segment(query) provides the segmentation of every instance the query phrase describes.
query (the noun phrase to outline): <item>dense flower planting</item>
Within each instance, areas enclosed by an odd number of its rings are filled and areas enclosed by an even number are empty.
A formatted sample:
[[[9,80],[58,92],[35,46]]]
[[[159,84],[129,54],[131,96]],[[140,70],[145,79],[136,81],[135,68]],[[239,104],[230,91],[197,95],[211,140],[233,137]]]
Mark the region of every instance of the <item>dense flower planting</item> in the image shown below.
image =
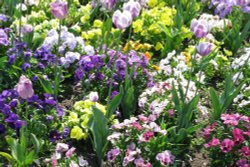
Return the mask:
[[[0,0],[0,166],[26,167],[30,166],[69,167],[113,167],[207,166],[250,167],[250,161],[250,45],[250,0],[96,0]]]

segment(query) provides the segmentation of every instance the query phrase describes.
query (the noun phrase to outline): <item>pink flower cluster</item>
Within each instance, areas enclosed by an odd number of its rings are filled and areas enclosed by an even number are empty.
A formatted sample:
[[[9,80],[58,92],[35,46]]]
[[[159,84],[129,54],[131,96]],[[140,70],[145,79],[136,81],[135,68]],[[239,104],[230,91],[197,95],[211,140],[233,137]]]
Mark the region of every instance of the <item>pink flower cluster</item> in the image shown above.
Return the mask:
[[[250,123],[250,117],[244,116],[245,115],[241,115],[237,113],[235,114],[222,114],[221,116],[221,120],[225,121],[223,123],[228,125],[237,126],[239,121],[242,120],[248,123]]]
[[[67,160],[72,159],[73,156],[74,158],[74,154],[76,149],[77,148],[73,147],[70,148],[68,144],[62,143],[57,143],[55,151],[51,158],[52,159],[46,159],[45,162],[46,163],[48,164],[51,163],[51,166],[54,167],[60,166],[60,160],[62,161],[66,159]],[[70,160],[70,162],[69,167],[81,167],[88,166],[88,162],[85,160],[84,160],[82,156],[79,156],[78,159],[79,162],[77,164],[74,160]],[[63,156],[63,154],[66,157],[65,159]]]
[[[128,166],[129,164],[133,164],[137,167],[150,167],[152,166],[148,159],[143,158],[147,152],[151,154],[147,148],[147,144],[149,143],[159,135],[166,135],[166,130],[161,129],[160,126],[155,123],[155,118],[149,117],[144,116],[146,115],[140,115],[137,117],[132,117],[129,119],[125,119],[123,122],[113,125],[112,128],[114,132],[107,138],[113,144],[115,148],[110,150],[107,154],[107,158],[110,163],[120,163],[116,162],[117,156],[122,156],[122,166]],[[126,145],[126,149],[118,146]],[[143,152],[143,157],[142,155]]]
[[[211,148],[215,148],[210,151],[214,151],[218,153],[218,149],[219,150],[226,155],[227,154],[232,154],[232,155],[237,162],[232,162],[235,164],[240,167],[249,167],[250,165],[247,160],[248,159],[250,158],[249,142],[250,140],[250,123],[249,119],[250,117],[243,115],[241,115],[237,113],[238,114],[222,114],[221,118],[222,122],[220,123],[214,123],[210,125],[203,130],[203,134],[205,138],[208,142],[203,146],[208,149]]]

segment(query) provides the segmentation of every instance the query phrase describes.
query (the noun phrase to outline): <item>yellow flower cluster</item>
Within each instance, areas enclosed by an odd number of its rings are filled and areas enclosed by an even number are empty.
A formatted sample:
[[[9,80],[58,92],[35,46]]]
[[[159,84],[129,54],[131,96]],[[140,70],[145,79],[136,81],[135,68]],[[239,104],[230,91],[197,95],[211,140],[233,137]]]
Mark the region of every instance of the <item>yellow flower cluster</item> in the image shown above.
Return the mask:
[[[84,24],[89,22],[87,21],[89,21],[92,8],[91,4],[87,4],[86,6],[81,6],[80,10],[79,11],[82,16],[80,19],[81,23],[83,23]]]
[[[165,35],[161,33],[163,32],[160,26],[171,28],[174,24],[174,18],[176,13],[176,9],[166,6],[165,2],[160,0],[148,0],[147,3],[149,7],[149,9],[143,9],[143,10],[140,17],[138,17],[138,19],[134,21],[132,25],[135,35],[139,35],[138,39],[139,38],[143,39],[153,45],[155,50],[158,51],[162,49],[164,47],[163,44],[165,41]]]
[[[89,120],[91,117],[93,113],[92,107],[94,106],[96,107],[105,114],[106,113],[106,109],[105,106],[102,105],[97,102],[93,102],[90,100],[86,100],[82,101],[79,101],[74,104],[74,111],[70,112],[68,118],[68,123],[67,121],[68,126],[73,127],[71,130],[70,137],[77,140],[86,139],[88,136],[88,126]]]
[[[140,18],[135,21],[134,21],[132,26],[134,30],[134,32],[139,34],[142,36],[155,35],[161,33],[161,28],[160,30],[159,25],[170,26],[172,26],[174,22],[173,23],[173,19],[176,13],[176,9],[161,5],[159,5],[149,10],[145,9],[143,10]]]
[[[145,52],[145,51],[149,51],[151,48],[153,46],[148,43],[140,43],[139,39],[138,41],[129,41],[129,42],[125,44],[124,49],[123,47],[124,52],[127,52],[129,50],[133,50]]]

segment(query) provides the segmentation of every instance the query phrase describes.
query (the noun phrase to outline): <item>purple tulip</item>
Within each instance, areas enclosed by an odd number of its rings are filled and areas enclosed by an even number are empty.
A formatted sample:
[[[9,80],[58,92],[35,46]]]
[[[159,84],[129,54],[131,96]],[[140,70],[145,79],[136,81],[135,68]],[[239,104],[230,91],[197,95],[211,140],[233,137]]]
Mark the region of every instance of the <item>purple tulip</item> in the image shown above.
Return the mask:
[[[33,26],[29,24],[25,24],[22,28],[22,33],[24,34],[28,34],[32,32],[33,30]]]
[[[199,43],[197,47],[196,46],[197,51],[200,55],[205,56],[209,54],[210,53],[211,53],[213,45],[211,43],[207,42],[202,42],[200,43]]]
[[[124,4],[123,6],[123,10],[126,11],[130,12],[132,16],[133,19],[137,17],[140,13],[141,7],[139,3],[137,2],[132,1],[134,0],[130,0],[130,1]]]
[[[210,31],[210,27],[207,21],[205,20],[201,20],[193,19],[191,23],[191,30],[195,35],[198,38],[202,38],[207,36],[207,35]]]
[[[112,10],[112,9],[115,5],[117,1],[118,0],[100,0],[100,2],[103,8],[110,10]]]
[[[32,82],[27,78],[23,75],[20,78],[19,83],[17,85],[17,91],[20,97],[24,99],[26,99],[30,98],[34,95],[34,91],[32,86]]]
[[[132,21],[132,17],[131,13],[127,11],[123,11],[123,14],[120,10],[116,10],[118,11],[115,11],[113,15],[112,20],[116,27],[120,29],[125,29],[131,25]]]
[[[51,11],[54,17],[55,17],[61,20],[62,19],[64,19],[67,15],[68,11],[67,7],[67,3],[59,0],[56,1],[50,4]]]

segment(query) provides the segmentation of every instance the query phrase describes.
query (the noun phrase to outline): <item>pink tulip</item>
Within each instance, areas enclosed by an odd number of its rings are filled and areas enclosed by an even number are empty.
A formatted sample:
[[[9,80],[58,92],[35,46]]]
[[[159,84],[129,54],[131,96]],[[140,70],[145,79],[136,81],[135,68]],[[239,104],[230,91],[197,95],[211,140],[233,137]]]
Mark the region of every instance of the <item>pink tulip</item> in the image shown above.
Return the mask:
[[[67,3],[59,0],[56,1],[50,4],[51,11],[54,17],[58,18],[59,19],[64,19],[67,15],[68,11],[67,7]]]
[[[32,82],[27,78],[23,75],[20,78],[19,83],[17,85],[17,91],[19,95],[21,98],[26,99],[30,98],[34,95],[34,91],[32,87]]]

